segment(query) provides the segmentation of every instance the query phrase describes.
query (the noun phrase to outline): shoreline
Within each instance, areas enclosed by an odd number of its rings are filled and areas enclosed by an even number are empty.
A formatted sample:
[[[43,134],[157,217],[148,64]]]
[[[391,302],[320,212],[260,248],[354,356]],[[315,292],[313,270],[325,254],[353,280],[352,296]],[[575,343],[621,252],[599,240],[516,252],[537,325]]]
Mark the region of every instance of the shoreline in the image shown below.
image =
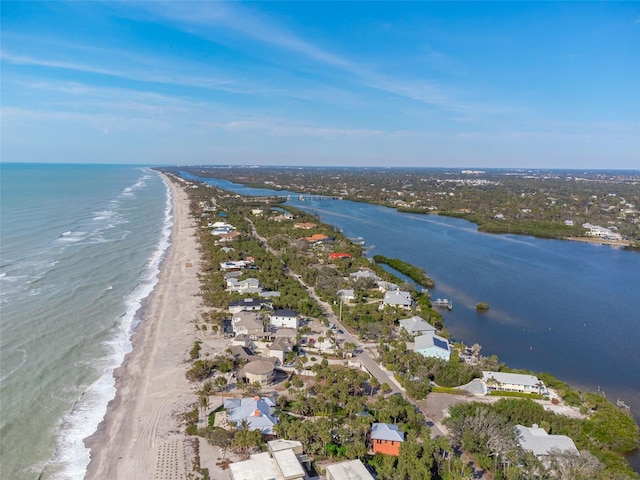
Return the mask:
[[[188,410],[193,402],[192,387],[185,377],[185,363],[195,338],[193,319],[197,318],[202,308],[199,292],[200,283],[197,276],[200,266],[200,259],[195,228],[190,213],[190,204],[186,190],[172,178],[162,174],[171,191],[173,211],[173,225],[171,233],[171,244],[161,265],[157,284],[149,296],[140,322],[132,338],[132,351],[127,354],[121,366],[114,371],[116,397],[108,404],[106,413],[95,433],[84,439],[85,446],[90,449],[90,461],[84,479],[152,478],[168,474],[177,477],[192,471],[192,444],[180,425],[180,414]]]

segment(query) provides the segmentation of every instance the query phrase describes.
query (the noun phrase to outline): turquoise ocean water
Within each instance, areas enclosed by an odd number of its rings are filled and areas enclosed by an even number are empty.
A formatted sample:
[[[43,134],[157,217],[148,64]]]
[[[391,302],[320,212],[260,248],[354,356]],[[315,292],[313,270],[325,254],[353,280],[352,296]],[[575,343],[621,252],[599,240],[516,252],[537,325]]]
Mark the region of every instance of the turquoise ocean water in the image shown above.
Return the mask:
[[[82,479],[90,456],[82,441],[95,431],[115,393],[113,371],[131,348],[130,338],[141,313],[141,307],[157,281],[158,268],[168,246],[172,221],[170,194],[161,177],[149,168],[135,166],[2,164],[0,168],[0,432],[1,449],[0,479]]]

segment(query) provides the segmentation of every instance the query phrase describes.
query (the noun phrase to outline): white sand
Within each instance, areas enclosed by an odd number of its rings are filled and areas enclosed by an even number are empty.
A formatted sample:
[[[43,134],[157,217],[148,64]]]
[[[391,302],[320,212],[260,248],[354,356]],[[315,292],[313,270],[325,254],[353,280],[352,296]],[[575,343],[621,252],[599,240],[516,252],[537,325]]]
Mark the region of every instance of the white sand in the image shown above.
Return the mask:
[[[115,371],[117,392],[116,398],[110,403],[106,415],[97,432],[85,441],[91,452],[91,460],[85,479],[181,479],[193,472],[193,437],[186,437],[178,415],[189,409],[188,405],[195,402],[192,385],[185,378],[189,353],[195,339],[194,319],[198,318],[202,308],[197,275],[200,265],[194,222],[190,215],[187,193],[173,181],[169,181],[173,197],[174,219],[171,244],[161,268],[159,280],[151,295],[142,321],[134,335],[132,352],[126,357],[123,365]]]

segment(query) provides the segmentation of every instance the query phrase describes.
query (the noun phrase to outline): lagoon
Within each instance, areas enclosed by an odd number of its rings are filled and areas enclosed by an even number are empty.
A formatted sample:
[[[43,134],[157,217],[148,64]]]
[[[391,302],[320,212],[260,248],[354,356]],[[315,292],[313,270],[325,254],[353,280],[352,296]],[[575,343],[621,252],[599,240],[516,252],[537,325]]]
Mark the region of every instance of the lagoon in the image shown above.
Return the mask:
[[[437,282],[432,297],[445,297],[453,301],[453,311],[443,313],[446,324],[454,339],[471,345],[477,342],[482,345],[482,355],[496,355],[511,367],[547,372],[583,391],[601,391],[614,403],[618,398],[630,405],[637,420],[640,416],[640,253],[602,245],[510,235],[495,235],[478,232],[475,225],[464,220],[445,217],[401,213],[385,207],[340,200],[296,200],[294,192],[253,189],[222,180],[196,177],[183,173],[186,178],[198,180],[246,195],[293,195],[290,205],[318,215],[319,219],[340,228],[347,237],[363,237],[369,249],[368,255],[380,254],[392,258],[399,258],[422,268]],[[490,311],[476,312],[475,305],[479,301],[488,302]]]

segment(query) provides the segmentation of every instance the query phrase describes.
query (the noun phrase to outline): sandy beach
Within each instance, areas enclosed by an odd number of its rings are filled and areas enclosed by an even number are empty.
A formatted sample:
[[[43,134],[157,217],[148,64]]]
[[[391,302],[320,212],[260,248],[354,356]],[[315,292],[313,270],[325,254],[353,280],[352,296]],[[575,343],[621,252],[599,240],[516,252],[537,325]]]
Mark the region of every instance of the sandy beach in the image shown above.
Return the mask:
[[[186,437],[180,424],[179,414],[187,410],[195,400],[192,387],[185,378],[189,351],[195,339],[194,321],[202,307],[197,275],[200,265],[194,222],[190,215],[187,193],[173,181],[169,179],[173,200],[173,217],[172,242],[161,268],[159,280],[149,299],[142,321],[133,337],[133,350],[126,357],[122,366],[115,371],[117,393],[115,399],[109,404],[105,418],[95,434],[84,441],[91,450],[91,460],[85,479],[124,479],[187,478],[187,474],[193,472],[193,437]]]

